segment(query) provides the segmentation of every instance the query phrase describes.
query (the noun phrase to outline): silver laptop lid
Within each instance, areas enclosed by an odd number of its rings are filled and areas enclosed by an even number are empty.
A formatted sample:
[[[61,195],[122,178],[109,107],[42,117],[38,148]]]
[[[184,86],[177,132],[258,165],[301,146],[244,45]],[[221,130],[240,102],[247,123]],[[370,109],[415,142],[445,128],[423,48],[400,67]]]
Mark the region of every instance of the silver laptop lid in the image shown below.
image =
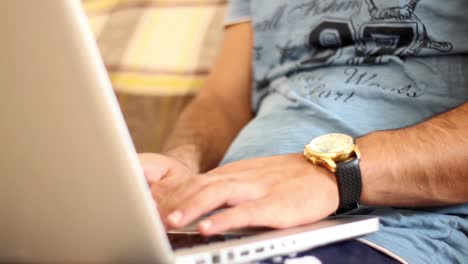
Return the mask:
[[[172,253],[138,162],[136,154],[83,11],[78,0],[53,0],[43,1],[16,0],[12,1],[0,1],[0,32],[2,36],[0,68],[1,75],[0,136],[0,262],[12,260],[49,262],[66,261],[80,262],[147,261],[169,262],[172,258]]]

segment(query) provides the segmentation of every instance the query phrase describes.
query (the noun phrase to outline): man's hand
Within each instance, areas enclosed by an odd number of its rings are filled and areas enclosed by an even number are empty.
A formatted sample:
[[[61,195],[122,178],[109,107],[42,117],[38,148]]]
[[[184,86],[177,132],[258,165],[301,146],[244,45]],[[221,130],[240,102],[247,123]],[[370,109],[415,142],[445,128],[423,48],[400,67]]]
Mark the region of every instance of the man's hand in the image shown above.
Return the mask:
[[[198,173],[193,169],[189,168],[189,166],[176,159],[169,156],[151,153],[145,153],[143,154],[139,154],[139,158],[146,178],[151,189],[154,199],[159,203],[162,199],[164,197],[168,196],[173,189],[189,179],[192,176]]]
[[[185,226],[203,215],[223,206],[230,206],[230,208],[211,216],[199,224],[200,232],[205,235],[211,235],[227,230],[251,226],[260,226],[278,228],[284,228],[311,223],[324,218],[336,211],[339,201],[338,189],[335,176],[323,168],[315,166],[309,163],[299,154],[288,155],[248,160],[233,163],[213,170],[206,174],[193,177],[163,198],[159,206],[161,215],[169,227],[178,228]]]

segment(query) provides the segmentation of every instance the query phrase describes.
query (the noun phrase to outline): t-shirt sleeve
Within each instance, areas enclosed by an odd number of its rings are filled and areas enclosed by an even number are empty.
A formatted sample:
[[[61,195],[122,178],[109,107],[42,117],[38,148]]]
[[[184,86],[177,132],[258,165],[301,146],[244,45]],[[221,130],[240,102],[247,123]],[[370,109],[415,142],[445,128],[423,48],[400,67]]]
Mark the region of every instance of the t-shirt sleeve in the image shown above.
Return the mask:
[[[227,11],[225,19],[225,26],[243,22],[250,21],[250,0],[230,0],[228,4]]]

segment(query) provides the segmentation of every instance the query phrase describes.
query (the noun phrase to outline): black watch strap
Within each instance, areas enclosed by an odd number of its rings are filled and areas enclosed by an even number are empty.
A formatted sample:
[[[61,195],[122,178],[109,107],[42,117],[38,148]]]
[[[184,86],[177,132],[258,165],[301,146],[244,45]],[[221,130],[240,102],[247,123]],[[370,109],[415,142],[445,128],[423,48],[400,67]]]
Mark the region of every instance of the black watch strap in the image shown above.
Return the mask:
[[[356,158],[338,163],[336,173],[340,199],[339,207],[336,213],[341,214],[347,213],[353,210],[358,208],[362,189],[362,184],[361,173],[359,163],[359,158]]]

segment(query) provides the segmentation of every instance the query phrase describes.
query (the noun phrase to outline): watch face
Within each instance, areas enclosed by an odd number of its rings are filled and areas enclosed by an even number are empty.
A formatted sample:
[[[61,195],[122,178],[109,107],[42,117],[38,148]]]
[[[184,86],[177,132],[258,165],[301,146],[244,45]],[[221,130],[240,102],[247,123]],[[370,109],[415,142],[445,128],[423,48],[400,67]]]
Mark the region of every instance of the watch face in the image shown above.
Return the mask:
[[[311,141],[308,146],[311,150],[318,153],[325,153],[327,154],[347,152],[353,149],[354,143],[353,138],[347,135],[343,134],[335,133],[327,134],[316,138]]]

